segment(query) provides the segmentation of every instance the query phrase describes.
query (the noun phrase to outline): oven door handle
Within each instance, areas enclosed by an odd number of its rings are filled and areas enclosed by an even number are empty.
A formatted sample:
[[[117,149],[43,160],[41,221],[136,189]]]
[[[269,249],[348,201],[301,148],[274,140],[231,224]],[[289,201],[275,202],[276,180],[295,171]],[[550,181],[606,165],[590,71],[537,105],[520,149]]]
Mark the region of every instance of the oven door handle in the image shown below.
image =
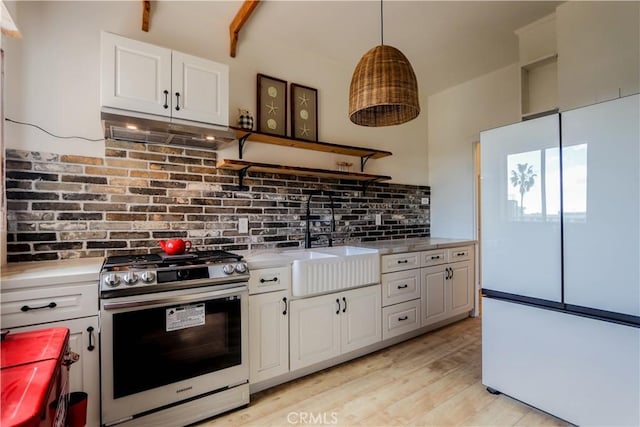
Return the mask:
[[[164,304],[183,303],[187,302],[214,298],[218,299],[237,294],[247,289],[243,287],[234,287],[236,288],[192,294],[182,295],[178,295],[162,298],[149,297],[132,299],[125,301],[104,302],[103,306],[105,310],[112,310],[124,308],[139,307],[160,304]]]

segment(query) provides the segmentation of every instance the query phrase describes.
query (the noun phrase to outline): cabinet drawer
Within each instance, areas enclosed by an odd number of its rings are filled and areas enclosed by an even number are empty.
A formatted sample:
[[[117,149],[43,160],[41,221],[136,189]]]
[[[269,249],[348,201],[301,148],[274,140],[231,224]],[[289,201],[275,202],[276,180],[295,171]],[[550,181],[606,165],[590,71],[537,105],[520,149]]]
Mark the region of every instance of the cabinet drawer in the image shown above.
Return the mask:
[[[469,246],[465,247],[454,248],[448,249],[448,256],[449,262],[454,262],[468,260],[472,259],[472,247]]]
[[[281,290],[289,290],[291,282],[291,273],[289,267],[278,267],[276,268],[270,268],[251,271],[249,282],[249,294],[256,294]]]
[[[1,310],[2,327],[6,329],[47,322],[58,321],[82,317],[96,315],[98,311],[98,282],[79,285],[47,287],[42,287],[2,293]]]
[[[386,306],[403,302],[418,298],[420,298],[420,269],[409,270],[391,273],[382,274],[382,305]]]
[[[427,251],[421,253],[422,257],[422,262],[421,266],[424,267],[446,263],[448,261],[447,257],[448,253],[446,249],[440,249]]]
[[[418,299],[382,308],[383,328],[383,339],[386,339],[407,333],[420,327],[421,320],[420,309],[420,300]]]
[[[420,267],[420,252],[414,252],[410,253],[387,255],[382,255],[382,265],[381,269],[382,273],[392,272],[406,270]]]

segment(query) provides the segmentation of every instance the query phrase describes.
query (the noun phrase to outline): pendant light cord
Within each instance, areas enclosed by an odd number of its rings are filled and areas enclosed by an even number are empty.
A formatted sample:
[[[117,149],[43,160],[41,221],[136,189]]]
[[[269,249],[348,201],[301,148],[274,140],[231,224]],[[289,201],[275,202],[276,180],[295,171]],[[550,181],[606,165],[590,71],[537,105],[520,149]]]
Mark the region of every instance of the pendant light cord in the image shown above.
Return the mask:
[[[381,45],[384,45],[383,26],[384,28],[383,19],[383,0],[380,0],[380,7],[381,25]]]

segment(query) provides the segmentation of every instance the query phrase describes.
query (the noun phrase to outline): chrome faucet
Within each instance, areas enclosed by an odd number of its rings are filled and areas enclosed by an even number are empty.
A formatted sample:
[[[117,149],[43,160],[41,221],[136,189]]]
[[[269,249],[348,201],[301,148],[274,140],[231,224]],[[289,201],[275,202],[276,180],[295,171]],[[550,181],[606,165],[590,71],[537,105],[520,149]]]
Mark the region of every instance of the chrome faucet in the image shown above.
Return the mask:
[[[324,190],[310,190],[306,206],[306,221],[305,244],[305,248],[312,248],[312,242],[318,240],[320,236],[327,236],[328,240],[328,245],[329,247],[333,246],[333,235],[336,231],[335,216],[335,211],[333,195],[331,192]],[[328,196],[330,202],[331,218],[331,232],[318,234],[314,236],[311,236],[310,225],[311,220],[310,209],[310,204],[311,200],[314,195],[324,195]]]

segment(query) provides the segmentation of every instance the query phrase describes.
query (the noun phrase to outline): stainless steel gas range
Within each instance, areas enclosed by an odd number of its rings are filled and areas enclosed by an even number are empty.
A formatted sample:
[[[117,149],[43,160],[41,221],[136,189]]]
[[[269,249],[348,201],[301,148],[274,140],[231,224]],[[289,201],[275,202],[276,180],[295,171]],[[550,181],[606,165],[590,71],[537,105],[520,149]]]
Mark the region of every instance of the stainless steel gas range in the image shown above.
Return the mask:
[[[241,256],[223,251],[207,251],[173,255],[156,254],[108,257],[103,266],[100,279],[101,401],[102,426],[121,425],[176,426],[192,423],[249,403],[248,366],[248,268]]]

